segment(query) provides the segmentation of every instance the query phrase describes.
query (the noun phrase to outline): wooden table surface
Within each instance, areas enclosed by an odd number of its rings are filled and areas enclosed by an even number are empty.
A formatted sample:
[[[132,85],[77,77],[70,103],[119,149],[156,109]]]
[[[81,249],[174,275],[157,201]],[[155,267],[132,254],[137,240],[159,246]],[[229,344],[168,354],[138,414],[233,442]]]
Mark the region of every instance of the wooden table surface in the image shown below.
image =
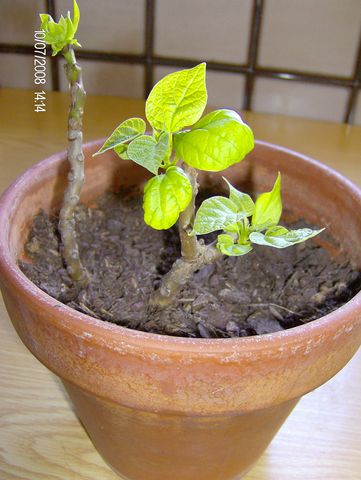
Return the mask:
[[[113,480],[117,478],[101,459],[73,413],[59,381],[27,351],[14,332],[2,301],[0,302],[0,480]],[[325,385],[303,398],[246,480],[361,480],[361,356],[360,351],[342,372]],[[47,93],[47,112],[33,113],[33,91],[0,89],[0,190],[2,190],[22,172],[36,162],[66,147],[66,122],[68,95],[60,93]],[[361,185],[361,127],[357,127],[278,116],[248,113],[243,116],[253,129],[257,138],[292,148],[330,165]],[[144,104],[141,100],[94,96],[87,99],[84,140],[89,140],[108,135],[121,120],[131,116],[143,116]]]

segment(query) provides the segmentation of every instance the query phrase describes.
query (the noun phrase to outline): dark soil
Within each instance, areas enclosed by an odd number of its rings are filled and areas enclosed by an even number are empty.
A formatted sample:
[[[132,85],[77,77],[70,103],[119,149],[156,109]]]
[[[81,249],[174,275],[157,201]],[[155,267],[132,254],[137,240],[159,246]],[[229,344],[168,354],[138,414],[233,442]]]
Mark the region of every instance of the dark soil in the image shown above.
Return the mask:
[[[340,263],[332,260],[327,250],[317,245],[313,240],[282,250],[258,246],[249,254],[243,257],[225,257],[212,266],[208,266],[197,272],[192,280],[180,294],[174,304],[165,310],[157,311],[148,307],[149,297],[180,253],[177,230],[156,231],[144,225],[141,204],[138,196],[129,192],[122,195],[107,194],[100,199],[96,208],[78,207],[77,224],[82,261],[92,276],[91,285],[85,290],[77,291],[67,273],[62,259],[56,218],[49,219],[43,212],[36,217],[25,248],[30,262],[20,262],[21,269],[34,283],[51,296],[73,308],[100,319],[138,330],[177,336],[214,338],[236,337],[270,333],[297,326],[318,318],[337,308],[350,299],[361,287],[361,273],[353,269],[348,262]]]

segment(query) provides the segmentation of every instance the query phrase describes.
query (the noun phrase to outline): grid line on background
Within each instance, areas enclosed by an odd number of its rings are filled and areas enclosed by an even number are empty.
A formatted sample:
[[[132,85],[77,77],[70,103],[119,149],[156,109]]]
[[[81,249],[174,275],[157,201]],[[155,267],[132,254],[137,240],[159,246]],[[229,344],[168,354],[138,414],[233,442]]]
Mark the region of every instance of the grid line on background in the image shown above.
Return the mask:
[[[357,57],[355,63],[353,77],[352,85],[350,89],[345,115],[345,123],[352,123],[354,119],[355,112],[357,99],[357,94],[360,88],[361,80],[361,34],[360,36],[359,47]]]
[[[264,0],[254,0],[250,34],[248,52],[248,61],[249,73],[247,73],[244,93],[243,106],[244,110],[251,110],[255,76],[255,69],[257,65],[258,54],[261,30],[261,26],[264,9]]]
[[[226,63],[215,61],[207,61],[207,69],[215,71],[237,73],[246,79],[243,94],[240,88],[243,100],[239,106],[245,110],[252,110],[252,102],[255,82],[256,78],[271,78],[286,81],[297,81],[309,84],[331,85],[348,88],[348,95],[343,119],[344,123],[353,123],[355,114],[358,93],[361,89],[361,31],[357,53],[354,63],[353,73],[350,77],[300,71],[258,66],[258,54],[262,30],[262,21],[264,16],[265,0],[253,0],[253,7],[247,59],[247,64]],[[124,64],[134,64],[144,66],[144,99],[149,94],[154,82],[154,66],[191,67],[199,63],[205,59],[198,60],[176,57],[157,56],[154,52],[154,39],[156,0],[145,0],[145,38],[143,54],[116,53],[103,51],[81,50],[77,51],[77,58],[83,59]],[[0,53],[33,54],[33,47],[29,45],[23,45],[0,43]],[[59,90],[59,63],[57,57],[52,57],[49,50],[52,86],[55,91]],[[44,0],[46,10],[53,18],[57,16],[56,0]]]
[[[146,99],[153,85],[154,81],[154,65],[152,60],[154,56],[154,35],[155,13],[155,0],[146,0],[145,25],[145,82],[144,95]]]

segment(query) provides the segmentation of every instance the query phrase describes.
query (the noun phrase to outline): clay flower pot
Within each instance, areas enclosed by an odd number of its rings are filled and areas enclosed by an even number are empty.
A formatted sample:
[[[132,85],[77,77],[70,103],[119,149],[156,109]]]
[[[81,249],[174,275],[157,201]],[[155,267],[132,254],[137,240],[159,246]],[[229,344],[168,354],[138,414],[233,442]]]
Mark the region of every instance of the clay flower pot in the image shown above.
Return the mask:
[[[50,212],[59,208],[66,179],[67,165],[64,152],[45,160],[24,173],[3,195],[0,202],[0,273],[1,287],[9,315],[21,339],[31,352],[63,381],[80,419],[101,455],[123,478],[133,480],[228,480],[241,478],[253,465],[272,439],[301,396],[321,385],[343,368],[357,350],[361,339],[361,293],[336,311],[308,324],[280,332],[256,337],[225,339],[193,339],[164,336],[134,331],[101,321],[71,309],[47,295],[28,280],[17,266],[33,218],[40,208]],[[310,222],[326,226],[356,264],[361,265],[359,242],[361,231],[361,192],[346,179],[323,165],[288,150],[259,142],[248,159],[226,172],[234,185],[252,184],[255,191],[264,191],[272,185],[277,171],[282,171],[284,205]],[[91,154],[99,148],[101,141],[85,145],[86,182],[83,191],[83,201],[91,204],[104,190],[144,182],[146,172],[130,162],[122,161],[110,153],[92,158]],[[203,174],[203,181],[218,182],[221,174]]]

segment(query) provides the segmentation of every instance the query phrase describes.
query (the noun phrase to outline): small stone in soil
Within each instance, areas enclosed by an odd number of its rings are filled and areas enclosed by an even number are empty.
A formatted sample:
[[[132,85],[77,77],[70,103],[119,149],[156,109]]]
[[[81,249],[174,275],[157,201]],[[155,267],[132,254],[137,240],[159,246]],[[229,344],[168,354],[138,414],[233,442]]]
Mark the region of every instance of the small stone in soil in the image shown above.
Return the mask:
[[[270,316],[264,311],[257,311],[249,316],[247,319],[247,322],[250,327],[255,330],[256,334],[260,335],[279,331],[283,329],[279,322]]]

